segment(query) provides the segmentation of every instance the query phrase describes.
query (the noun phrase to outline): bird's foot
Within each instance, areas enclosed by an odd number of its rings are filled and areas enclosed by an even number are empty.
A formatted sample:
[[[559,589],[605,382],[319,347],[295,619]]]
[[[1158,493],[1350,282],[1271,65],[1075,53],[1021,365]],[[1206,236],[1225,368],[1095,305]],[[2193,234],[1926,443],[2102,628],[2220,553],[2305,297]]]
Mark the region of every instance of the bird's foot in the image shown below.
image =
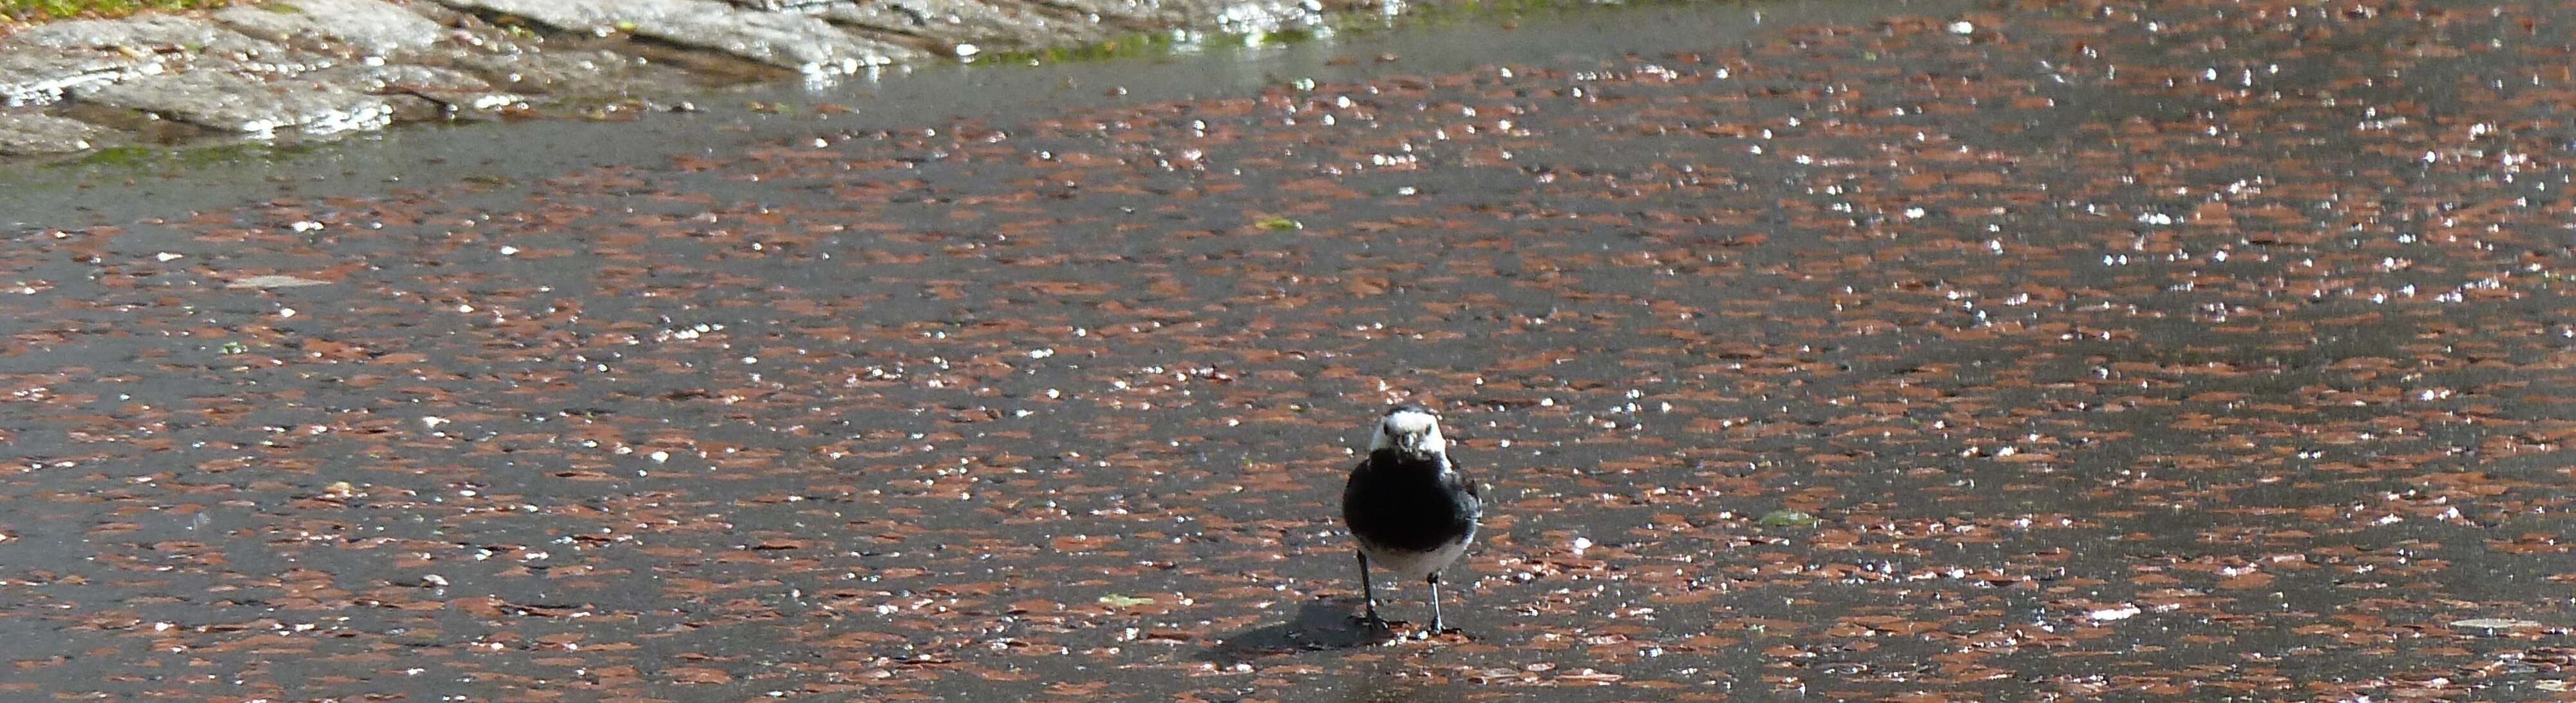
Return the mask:
[[[1357,623],[1365,628],[1375,631],[1386,631],[1391,629],[1389,623],[1372,610],[1356,618]]]
[[[1463,643],[1475,641],[1472,637],[1467,635],[1460,628],[1448,627],[1442,627],[1436,625],[1409,634],[1405,638],[1426,642]]]

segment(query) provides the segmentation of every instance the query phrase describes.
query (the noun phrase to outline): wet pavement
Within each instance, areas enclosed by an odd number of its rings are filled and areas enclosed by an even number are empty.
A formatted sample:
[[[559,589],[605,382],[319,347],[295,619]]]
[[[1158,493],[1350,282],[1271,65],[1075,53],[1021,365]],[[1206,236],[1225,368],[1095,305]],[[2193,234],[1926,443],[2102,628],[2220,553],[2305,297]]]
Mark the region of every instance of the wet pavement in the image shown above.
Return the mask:
[[[1,689],[13,696],[462,700],[1017,700],[2526,699],[2570,696],[2570,370],[2567,22],[2555,4],[1912,5],[1880,19],[1839,7],[1642,7],[1452,28],[1495,52],[1415,53],[1353,41],[1235,63],[1111,64],[1002,78],[1080,84],[1083,100],[973,96],[951,118],[830,113],[744,123],[743,143],[585,165],[545,152],[517,164],[462,146],[463,174],[385,184],[405,140],[332,177],[250,182],[229,206],[128,199],[170,183],[58,185],[0,249],[7,308],[0,434],[19,457],[0,476]],[[1382,643],[1353,627],[1357,583],[1331,508],[1367,420],[1407,397],[1444,407],[1459,457],[1489,486],[1486,536],[1447,577],[1452,636]],[[1425,621],[1419,587],[1392,587],[1390,617]]]

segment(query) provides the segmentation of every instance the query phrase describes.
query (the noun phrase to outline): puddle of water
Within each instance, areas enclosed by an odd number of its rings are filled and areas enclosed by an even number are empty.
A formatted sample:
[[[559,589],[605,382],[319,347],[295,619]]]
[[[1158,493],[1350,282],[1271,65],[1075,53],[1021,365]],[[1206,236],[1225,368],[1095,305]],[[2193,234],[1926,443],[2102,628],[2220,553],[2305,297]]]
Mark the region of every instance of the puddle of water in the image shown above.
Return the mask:
[[[1896,12],[1944,13],[1964,2],[1905,3],[1788,2],[1784,3],[1609,6],[1556,10],[1540,5],[1506,7],[1491,14],[1436,10],[1419,26],[1343,31],[1285,43],[1197,42],[1180,46],[1161,36],[1135,49],[1082,48],[1043,66],[932,64],[829,84],[722,90],[687,99],[699,112],[656,114],[616,124],[552,121],[407,126],[324,145],[239,146],[170,150],[124,148],[79,164],[0,168],[0,226],[21,230],[112,224],[270,198],[361,196],[389,189],[428,187],[470,177],[521,181],[602,165],[658,163],[676,155],[722,153],[767,141],[833,131],[898,128],[958,119],[1001,121],[1036,111],[1237,94],[1298,80],[1347,80],[1391,72],[1438,73],[1488,64],[1669,51],[1735,42],[1770,23],[1847,21]]]

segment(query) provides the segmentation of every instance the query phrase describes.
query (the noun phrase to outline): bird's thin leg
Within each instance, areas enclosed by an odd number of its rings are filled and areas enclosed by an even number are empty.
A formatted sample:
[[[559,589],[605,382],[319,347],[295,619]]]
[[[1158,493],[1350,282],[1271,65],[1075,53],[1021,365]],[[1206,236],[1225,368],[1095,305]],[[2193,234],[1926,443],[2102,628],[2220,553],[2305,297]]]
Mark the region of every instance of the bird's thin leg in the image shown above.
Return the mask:
[[[1440,578],[1438,573],[1434,572],[1426,578],[1429,585],[1434,616],[1431,626],[1431,632],[1437,634],[1443,631],[1443,624],[1440,603]]]
[[[1385,623],[1375,609],[1375,601],[1373,585],[1373,581],[1370,576],[1369,561],[1365,552],[1355,552],[1358,557],[1358,561],[1363,583],[1365,606],[1365,624],[1381,628],[1385,627]]]

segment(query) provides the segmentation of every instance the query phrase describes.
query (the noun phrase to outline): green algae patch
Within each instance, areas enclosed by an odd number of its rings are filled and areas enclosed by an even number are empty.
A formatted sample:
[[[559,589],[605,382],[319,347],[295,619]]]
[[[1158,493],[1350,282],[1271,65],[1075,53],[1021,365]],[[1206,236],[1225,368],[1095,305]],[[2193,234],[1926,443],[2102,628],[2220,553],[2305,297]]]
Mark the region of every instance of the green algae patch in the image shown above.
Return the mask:
[[[992,52],[964,59],[966,63],[1006,65],[1019,64],[1029,65],[1167,56],[1192,36],[1187,32],[1141,32],[1083,45]]]
[[[249,162],[263,162],[311,152],[317,148],[316,144],[247,142],[241,143],[182,146],[124,145],[101,148],[76,158],[51,164],[52,167],[114,167],[135,169],[139,171],[160,168],[193,168]]]
[[[1821,524],[1821,519],[1809,513],[1797,510],[1783,509],[1769,512],[1758,519],[1757,524],[1766,527],[1781,527],[1805,529],[1813,528]]]
[[[165,12],[217,8],[233,4],[230,0],[0,0],[0,19],[18,22],[31,22],[60,19],[121,17],[146,12],[161,11]]]

